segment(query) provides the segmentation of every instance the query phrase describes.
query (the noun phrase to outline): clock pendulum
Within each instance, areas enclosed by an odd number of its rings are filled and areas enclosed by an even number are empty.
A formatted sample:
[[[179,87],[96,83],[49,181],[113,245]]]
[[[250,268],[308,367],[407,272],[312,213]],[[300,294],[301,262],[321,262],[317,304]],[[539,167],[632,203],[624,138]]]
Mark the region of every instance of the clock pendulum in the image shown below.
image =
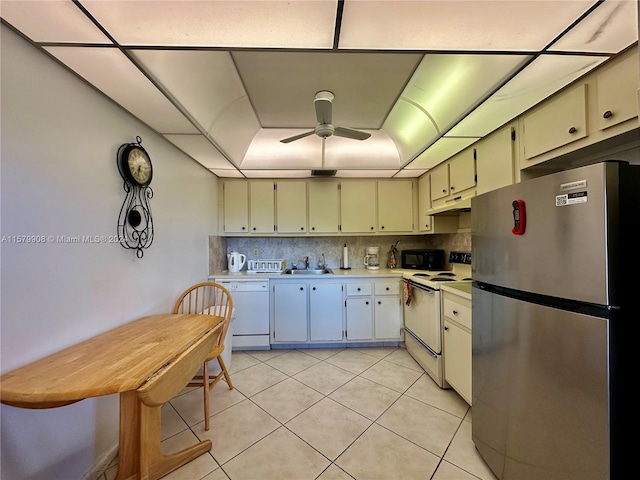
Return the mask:
[[[144,249],[151,245],[154,235],[152,215],[149,201],[153,196],[153,191],[150,186],[153,175],[153,170],[150,157],[141,144],[141,138],[137,135],[135,143],[122,144],[119,148],[117,154],[117,163],[119,171],[124,181],[123,188],[126,194],[118,219],[118,237],[122,246],[128,249],[135,249],[137,258],[142,258]]]

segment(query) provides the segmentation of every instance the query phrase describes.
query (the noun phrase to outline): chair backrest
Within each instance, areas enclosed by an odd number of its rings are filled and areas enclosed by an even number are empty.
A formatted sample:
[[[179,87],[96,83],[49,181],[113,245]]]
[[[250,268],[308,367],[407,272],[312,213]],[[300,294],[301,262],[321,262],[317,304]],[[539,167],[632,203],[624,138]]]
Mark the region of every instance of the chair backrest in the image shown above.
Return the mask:
[[[150,407],[160,406],[172,399],[187,385],[201,366],[216,343],[219,333],[222,329],[224,324],[220,323],[213,329],[201,337],[188,348],[157,372],[137,390],[138,396],[143,403]]]
[[[233,302],[230,292],[223,286],[215,282],[201,282],[190,287],[181,294],[175,304],[173,313],[216,315],[224,318],[224,323],[215,346],[222,346],[233,314]]]

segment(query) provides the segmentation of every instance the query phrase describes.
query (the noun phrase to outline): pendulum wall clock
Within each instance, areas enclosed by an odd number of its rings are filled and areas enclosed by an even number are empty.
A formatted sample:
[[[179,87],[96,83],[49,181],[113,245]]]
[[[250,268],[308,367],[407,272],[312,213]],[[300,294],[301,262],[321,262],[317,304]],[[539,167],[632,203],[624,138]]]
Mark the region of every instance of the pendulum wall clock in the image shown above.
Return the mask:
[[[138,135],[135,143],[122,144],[119,148],[117,154],[117,163],[119,171],[124,181],[123,188],[126,194],[118,219],[118,235],[120,242],[124,248],[136,250],[136,257],[142,258],[144,249],[148,248],[152,243],[154,235],[152,215],[149,200],[154,196],[150,185],[153,175],[153,170],[150,157],[141,144],[141,139]]]

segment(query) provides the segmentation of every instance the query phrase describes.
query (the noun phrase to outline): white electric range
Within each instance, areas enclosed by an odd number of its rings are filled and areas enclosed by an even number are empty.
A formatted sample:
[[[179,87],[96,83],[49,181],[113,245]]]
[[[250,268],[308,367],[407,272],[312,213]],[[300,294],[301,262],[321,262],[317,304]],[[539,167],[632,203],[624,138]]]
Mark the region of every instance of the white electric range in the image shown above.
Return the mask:
[[[445,284],[471,282],[471,254],[466,252],[451,252],[449,259],[453,269],[449,271],[419,271],[403,273],[404,303],[403,307],[404,319],[405,345],[407,350],[441,388],[450,388],[444,377],[444,370],[442,356],[443,330],[441,292],[440,285]]]

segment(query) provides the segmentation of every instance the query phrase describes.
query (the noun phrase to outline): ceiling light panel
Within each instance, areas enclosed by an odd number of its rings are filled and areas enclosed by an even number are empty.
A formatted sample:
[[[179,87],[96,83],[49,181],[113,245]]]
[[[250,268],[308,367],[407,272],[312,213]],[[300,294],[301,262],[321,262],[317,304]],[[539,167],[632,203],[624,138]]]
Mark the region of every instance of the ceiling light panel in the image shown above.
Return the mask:
[[[583,20],[549,48],[549,51],[597,52],[606,53],[618,53],[638,40],[638,2],[634,0],[615,1],[607,0],[600,5]]]
[[[313,101],[317,91],[328,90],[334,93],[332,124],[354,128],[375,129],[379,128],[423,56],[418,54],[343,53],[307,52],[243,52],[232,53],[238,71],[262,126],[266,128],[312,128],[317,124]]]
[[[406,168],[410,170],[417,169],[421,171],[425,169],[430,169],[434,167],[479,140],[479,138],[451,138],[443,137],[438,140],[409,164]]]
[[[262,129],[257,132],[246,153],[241,165],[243,169],[258,169],[262,168],[269,169],[313,169],[322,167],[322,139],[314,135],[287,144],[281,143],[279,139],[298,134],[300,130],[284,129]]]
[[[417,178],[428,171],[428,169],[419,169],[415,170],[411,169],[405,169],[397,172],[394,176],[394,178]]]
[[[339,48],[349,49],[370,48],[377,49],[415,49],[492,51],[537,51],[542,49],[592,5],[594,1],[542,1],[536,0],[502,1],[352,1],[346,0],[344,8]]]
[[[307,178],[311,177],[311,170],[247,170],[243,169],[243,173],[245,174],[247,178]]]
[[[384,131],[393,139],[400,154],[400,159],[403,163],[409,160],[419,153],[425,146],[437,139],[440,133],[438,131],[430,116],[422,109],[417,105],[400,98],[393,108],[383,126]]]
[[[260,128],[251,105],[247,97],[243,97],[237,99],[227,106],[223,112],[215,118],[211,127],[208,132],[211,137],[216,143],[236,165],[240,165],[254,137]]]
[[[398,169],[402,166],[397,148],[391,138],[382,130],[370,131],[371,137],[363,141],[333,136],[328,138],[325,142],[325,167],[335,169],[356,168],[379,169]]]
[[[156,80],[168,94],[187,110],[190,114],[205,130],[209,130],[217,118],[223,115],[224,110],[235,101],[247,96],[229,52],[219,51],[152,50],[131,50],[131,54],[150,76]],[[256,116],[252,114],[254,124]]]
[[[446,136],[476,136],[483,137],[512,119],[516,117],[554,93],[590,71],[606,60],[607,57],[573,56],[568,55],[541,55],[484,103],[448,132]]]
[[[338,170],[335,177],[348,178],[390,178],[398,171],[394,169],[390,170],[355,170]]]
[[[44,47],[51,54],[132,114],[156,130],[161,133],[199,133],[196,129],[176,107],[158,90],[140,70],[136,67],[116,48],[80,47]]]
[[[83,0],[82,4],[114,37],[121,45],[210,46],[229,47],[300,48],[332,48],[337,2],[324,0],[312,1],[269,1],[265,0],[247,1],[121,1]]]
[[[244,176],[239,170],[233,169],[210,169],[210,171],[220,178],[244,178]]]
[[[409,83],[402,93],[403,97],[415,103],[425,110],[433,120],[439,131],[444,131],[450,127],[473,107],[477,105],[488,96],[530,58],[529,56],[511,55],[485,55],[429,54],[424,57]]]
[[[199,163],[210,169],[216,169],[233,168],[229,161],[221,154],[219,150],[215,148],[209,140],[202,135],[164,135],[164,137],[194,159]]]
[[[110,41],[72,1],[42,1],[16,0],[12,1],[2,0],[1,17],[35,42],[62,42],[92,44],[110,44]]]

